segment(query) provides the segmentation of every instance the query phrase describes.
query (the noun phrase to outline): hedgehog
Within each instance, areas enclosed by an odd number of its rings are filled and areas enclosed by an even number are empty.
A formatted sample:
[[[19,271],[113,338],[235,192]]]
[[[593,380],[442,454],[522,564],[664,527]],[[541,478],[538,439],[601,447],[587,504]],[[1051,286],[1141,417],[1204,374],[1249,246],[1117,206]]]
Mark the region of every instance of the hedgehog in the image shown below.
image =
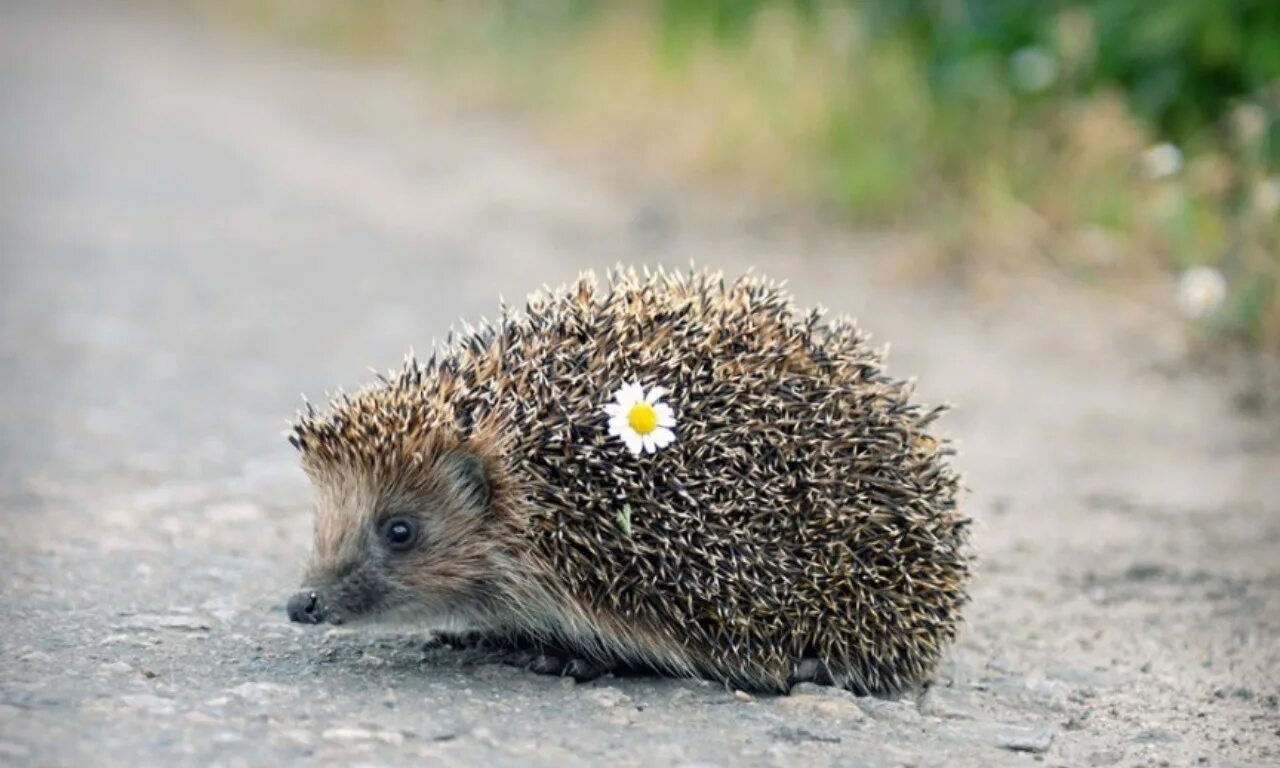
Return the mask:
[[[584,678],[629,669],[707,678],[744,690],[784,693],[801,680],[840,686],[859,694],[889,695],[928,684],[960,624],[971,561],[951,443],[931,430],[944,408],[913,403],[914,384],[886,374],[884,355],[852,321],[797,309],[785,286],[751,274],[733,281],[710,271],[642,272],[618,268],[602,284],[589,272],[560,289],[542,289],[519,311],[503,305],[499,318],[451,335],[424,363],[413,358],[355,394],[340,394],[323,410],[306,403],[289,435],[315,492],[313,551],[301,591],[287,601],[289,618],[306,624],[394,618],[506,651],[536,670]]]

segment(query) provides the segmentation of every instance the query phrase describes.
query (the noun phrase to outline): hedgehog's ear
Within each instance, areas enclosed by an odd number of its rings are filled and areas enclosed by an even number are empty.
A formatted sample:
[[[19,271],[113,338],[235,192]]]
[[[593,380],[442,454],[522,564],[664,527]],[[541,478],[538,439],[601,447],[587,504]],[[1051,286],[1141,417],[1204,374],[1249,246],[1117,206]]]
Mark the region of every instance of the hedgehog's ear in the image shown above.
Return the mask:
[[[479,511],[487,511],[491,500],[491,488],[487,472],[482,458],[474,454],[458,451],[447,454],[442,461],[445,473],[461,497],[466,499],[471,507]]]

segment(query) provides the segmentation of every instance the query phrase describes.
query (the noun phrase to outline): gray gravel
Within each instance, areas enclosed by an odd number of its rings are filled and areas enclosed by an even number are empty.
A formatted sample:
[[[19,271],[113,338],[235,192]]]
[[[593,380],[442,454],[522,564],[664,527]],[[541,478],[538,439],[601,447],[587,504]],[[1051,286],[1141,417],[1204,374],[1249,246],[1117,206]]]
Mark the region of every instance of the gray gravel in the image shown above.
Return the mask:
[[[904,243],[637,183],[603,183],[604,163],[587,170],[529,139],[517,124],[433,101],[408,73],[317,58],[137,9],[11,1],[0,9],[0,468],[0,764],[9,765],[477,765],[1269,765],[1280,759],[1280,429],[1274,419],[1235,406],[1242,385],[1229,376],[1193,374],[1177,363],[1173,332],[1092,297],[1034,284],[980,305],[959,292],[912,288],[885,275]],[[981,564],[966,631],[933,689],[917,700],[881,701],[805,685],[792,697],[746,696],[700,681],[613,678],[582,685],[479,663],[414,629],[312,631],[287,624],[281,612],[309,545],[308,489],[280,432],[300,400],[395,364],[410,346],[425,349],[457,319],[492,313],[497,299],[617,261],[682,264],[691,258],[738,273],[752,264],[789,280],[801,300],[855,315],[894,346],[893,371],[921,377],[923,396],[962,405],[945,423],[963,447]]]

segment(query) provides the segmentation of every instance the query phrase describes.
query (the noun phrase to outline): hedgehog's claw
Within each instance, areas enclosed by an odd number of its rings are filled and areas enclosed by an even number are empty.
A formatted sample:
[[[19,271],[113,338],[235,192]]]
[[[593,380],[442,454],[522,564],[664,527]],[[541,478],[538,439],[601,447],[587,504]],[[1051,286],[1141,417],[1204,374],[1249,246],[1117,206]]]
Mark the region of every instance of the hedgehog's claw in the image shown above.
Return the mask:
[[[600,677],[609,672],[614,668],[612,664],[608,664],[581,658],[574,658],[569,660],[561,674],[567,677],[571,677],[578,682],[586,682]]]
[[[459,650],[486,650],[493,646],[493,639],[484,633],[476,631],[465,631],[463,632],[441,632],[436,634],[435,638],[440,644]]]
[[[585,682],[596,679],[615,668],[613,664],[574,656],[558,649],[543,648],[529,649],[516,648],[495,654],[490,658],[495,662],[518,667],[540,674],[564,677],[570,677],[579,682]]]

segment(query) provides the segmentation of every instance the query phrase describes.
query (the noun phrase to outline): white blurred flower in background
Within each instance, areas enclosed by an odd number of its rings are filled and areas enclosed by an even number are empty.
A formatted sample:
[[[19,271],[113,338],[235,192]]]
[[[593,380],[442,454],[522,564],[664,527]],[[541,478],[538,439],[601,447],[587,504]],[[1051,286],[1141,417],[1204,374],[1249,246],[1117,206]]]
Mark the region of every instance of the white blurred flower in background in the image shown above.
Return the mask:
[[[1256,104],[1245,103],[1239,106],[1232,112],[1231,118],[1232,124],[1238,137],[1246,143],[1257,141],[1263,137],[1267,129],[1267,114],[1264,108]]]
[[[1052,52],[1042,46],[1029,46],[1016,51],[1009,59],[1010,78],[1017,89],[1026,93],[1039,93],[1049,88],[1057,79],[1059,70],[1058,61]]]
[[[1261,218],[1268,219],[1280,212],[1280,177],[1272,177],[1260,181],[1256,184],[1253,195],[1253,202],[1255,211]]]
[[[1177,304],[1180,311],[1188,318],[1200,319],[1210,316],[1221,307],[1227,297],[1227,284],[1221,273],[1216,268],[1205,266],[1197,266],[1184,271],[1180,277],[1177,286]]]
[[[1174,145],[1167,142],[1162,142],[1149,147],[1139,155],[1139,167],[1142,174],[1146,179],[1157,180],[1167,178],[1178,173],[1182,166],[1182,152]]]

